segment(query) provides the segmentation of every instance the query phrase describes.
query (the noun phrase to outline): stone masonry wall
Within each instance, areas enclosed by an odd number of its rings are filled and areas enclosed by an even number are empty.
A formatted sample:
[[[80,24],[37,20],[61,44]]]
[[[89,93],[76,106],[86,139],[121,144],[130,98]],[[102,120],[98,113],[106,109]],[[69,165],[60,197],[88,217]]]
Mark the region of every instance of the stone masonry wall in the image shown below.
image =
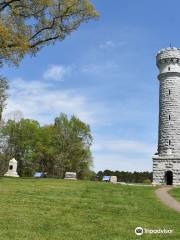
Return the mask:
[[[180,156],[180,77],[179,75],[175,76],[173,75],[175,74],[171,74],[161,77],[160,84],[160,91],[159,112],[159,130],[158,151],[159,155],[167,155],[168,152]]]
[[[168,170],[172,171],[173,175],[173,184],[178,185],[180,185],[180,159],[170,158],[163,159],[159,158],[153,158],[153,183],[156,184],[166,184],[165,179],[165,175]]]

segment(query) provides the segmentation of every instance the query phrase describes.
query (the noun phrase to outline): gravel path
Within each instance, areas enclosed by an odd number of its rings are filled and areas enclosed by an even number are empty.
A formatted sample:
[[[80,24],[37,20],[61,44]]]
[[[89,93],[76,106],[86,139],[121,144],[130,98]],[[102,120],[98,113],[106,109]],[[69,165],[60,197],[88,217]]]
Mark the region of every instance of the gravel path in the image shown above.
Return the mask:
[[[169,186],[165,186],[167,187],[163,187],[159,188],[155,191],[156,195],[164,204],[170,208],[172,208],[178,212],[180,212],[180,202],[179,202],[168,193],[169,190],[173,188],[171,185],[171,187]]]

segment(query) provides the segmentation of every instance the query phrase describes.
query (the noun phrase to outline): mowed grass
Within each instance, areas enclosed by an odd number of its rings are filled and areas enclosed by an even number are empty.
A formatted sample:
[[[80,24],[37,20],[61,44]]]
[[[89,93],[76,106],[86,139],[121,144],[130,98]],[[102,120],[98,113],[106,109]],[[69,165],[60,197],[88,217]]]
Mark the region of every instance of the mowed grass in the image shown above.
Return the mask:
[[[0,178],[0,239],[7,240],[89,240],[111,240],[162,239],[180,239],[180,215],[172,210],[167,208],[156,199],[153,187],[133,186],[125,186],[109,184],[97,182],[60,180],[56,179],[22,179]],[[138,226],[153,229],[162,228],[173,229],[173,234],[169,235],[158,234],[154,235],[146,234],[142,236],[135,236],[134,229]]]
[[[169,191],[169,192],[171,195],[172,196],[178,200],[179,202],[180,200],[180,187],[176,187],[178,188],[174,188]]]

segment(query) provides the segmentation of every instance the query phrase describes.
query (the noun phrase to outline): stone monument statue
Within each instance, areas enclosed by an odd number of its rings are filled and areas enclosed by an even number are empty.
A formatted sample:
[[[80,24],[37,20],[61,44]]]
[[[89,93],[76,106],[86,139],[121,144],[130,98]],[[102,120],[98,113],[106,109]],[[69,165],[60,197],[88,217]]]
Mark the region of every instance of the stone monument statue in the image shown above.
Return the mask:
[[[157,55],[156,60],[157,66],[159,70],[159,74],[158,77],[160,85],[159,106],[159,120],[158,143],[158,149],[157,153],[153,157],[153,184],[180,185],[180,48],[167,48],[159,51]]]
[[[13,159],[9,161],[9,166],[8,170],[4,175],[4,176],[15,177],[19,177],[18,173],[17,172],[17,162],[14,157]]]
[[[110,182],[115,183],[113,184],[117,183],[117,176],[111,176],[110,178]]]
[[[77,177],[75,172],[66,172],[65,174],[65,178],[63,179],[70,180],[77,180]]]

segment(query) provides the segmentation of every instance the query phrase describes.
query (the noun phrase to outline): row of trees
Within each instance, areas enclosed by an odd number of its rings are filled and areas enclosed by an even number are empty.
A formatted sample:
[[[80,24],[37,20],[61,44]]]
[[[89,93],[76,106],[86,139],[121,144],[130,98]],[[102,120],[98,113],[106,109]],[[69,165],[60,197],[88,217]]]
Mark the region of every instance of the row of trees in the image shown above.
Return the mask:
[[[90,173],[90,167],[92,163],[92,158],[90,148],[92,141],[92,137],[90,131],[90,127],[78,119],[77,117],[73,116],[69,119],[65,114],[62,114],[56,118],[54,124],[50,125],[42,126],[36,121],[28,119],[22,119],[18,122],[10,120],[0,129],[1,139],[0,170],[2,175],[7,168],[8,160],[14,156],[18,161],[18,173],[22,176],[32,176],[35,171],[39,171],[46,172],[48,176],[58,177],[63,178],[66,171],[75,171],[80,179],[88,178]]]
[[[152,172],[144,171],[146,172],[134,172],[116,171],[106,170],[104,171],[99,171],[96,176],[97,181],[98,180],[102,180],[103,176],[117,176],[118,181],[130,183],[148,183],[152,182]]]

